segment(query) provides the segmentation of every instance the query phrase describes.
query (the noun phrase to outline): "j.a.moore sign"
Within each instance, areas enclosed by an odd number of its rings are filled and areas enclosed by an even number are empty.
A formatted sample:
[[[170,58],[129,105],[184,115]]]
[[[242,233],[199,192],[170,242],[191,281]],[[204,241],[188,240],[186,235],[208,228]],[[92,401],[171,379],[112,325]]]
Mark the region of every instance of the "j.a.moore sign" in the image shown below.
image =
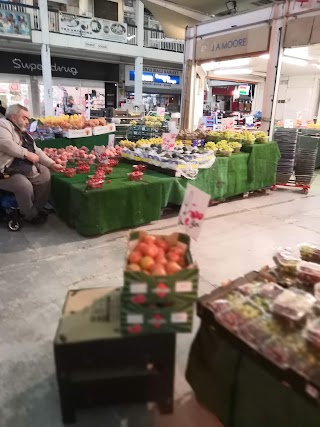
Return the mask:
[[[265,25],[246,30],[234,32],[217,36],[197,40],[196,49],[196,60],[201,61],[219,59],[225,57],[229,57],[268,51],[269,46],[270,30],[270,25]]]

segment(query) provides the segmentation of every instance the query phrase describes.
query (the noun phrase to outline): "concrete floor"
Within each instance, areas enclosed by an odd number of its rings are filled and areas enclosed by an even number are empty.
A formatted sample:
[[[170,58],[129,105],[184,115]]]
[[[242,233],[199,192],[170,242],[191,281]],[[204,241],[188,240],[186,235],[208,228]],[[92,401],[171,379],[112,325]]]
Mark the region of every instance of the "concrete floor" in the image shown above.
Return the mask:
[[[0,229],[1,254],[0,266],[0,427],[62,427],[53,362],[52,342],[67,290],[71,288],[121,285],[123,261],[126,247],[126,231],[121,231],[93,239],[85,239],[59,221],[53,214],[43,228],[26,227],[19,233],[10,233],[1,224]],[[307,197],[296,190],[282,189],[265,196],[235,201],[210,208],[199,241],[191,248],[201,268],[200,296],[211,291],[212,285],[272,262],[272,255],[276,247],[294,245],[302,241],[320,241],[320,174]],[[77,426],[82,427],[125,427],[168,427],[219,426],[219,422],[196,403],[184,378],[186,361],[193,334],[178,336],[176,375],[176,410],[173,416],[161,417],[154,411],[146,411],[144,406],[116,408],[79,413]],[[144,228],[151,231],[169,233],[176,229],[176,217],[151,224]],[[199,325],[196,320],[194,334]]]

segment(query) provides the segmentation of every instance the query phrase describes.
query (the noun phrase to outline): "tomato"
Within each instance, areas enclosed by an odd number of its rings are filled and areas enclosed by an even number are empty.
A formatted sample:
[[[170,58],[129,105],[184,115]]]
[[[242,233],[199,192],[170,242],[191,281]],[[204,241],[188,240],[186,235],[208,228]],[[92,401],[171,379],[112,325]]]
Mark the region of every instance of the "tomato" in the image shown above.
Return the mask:
[[[130,263],[137,264],[141,261],[142,256],[141,252],[140,252],[136,250],[132,252],[129,256],[129,258],[128,258]]]
[[[142,270],[141,269],[139,265],[134,263],[130,264],[129,263],[128,268],[129,270],[134,272],[138,272]]]
[[[143,242],[147,244],[151,244],[155,243],[156,239],[156,237],[151,235],[147,235],[143,240]]]
[[[146,250],[147,252],[148,246],[146,243],[141,242],[136,246],[135,250],[140,251],[143,255],[147,255]]]
[[[161,238],[157,238],[155,242],[155,245],[159,247],[160,248],[161,248],[166,252],[168,251],[169,247],[169,246],[168,242]]]
[[[152,269],[152,275],[159,276],[165,276],[167,274],[164,266],[161,264],[155,263]]]
[[[179,261],[180,257],[180,255],[174,252],[170,252],[172,251],[168,252],[167,257],[169,260],[177,263]]]
[[[173,252],[181,256],[182,255],[185,253],[185,249],[183,247],[176,245],[177,246],[173,246],[170,248],[170,252]]]
[[[153,258],[156,258],[159,252],[159,251],[158,247],[152,244],[149,244],[146,249],[144,253],[144,254]]]

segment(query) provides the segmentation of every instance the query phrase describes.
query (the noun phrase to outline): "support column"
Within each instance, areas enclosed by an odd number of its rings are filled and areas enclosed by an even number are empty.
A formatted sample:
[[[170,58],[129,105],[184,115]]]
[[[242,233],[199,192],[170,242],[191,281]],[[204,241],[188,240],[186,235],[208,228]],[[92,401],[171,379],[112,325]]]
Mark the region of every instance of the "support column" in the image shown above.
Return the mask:
[[[274,2],[274,12],[271,31],[269,55],[264,93],[263,98],[262,113],[261,126],[261,130],[269,133],[270,139],[272,138],[272,132],[274,124],[277,98],[281,72],[281,66],[283,51],[283,42],[285,31],[286,21],[284,8],[287,9],[288,5],[288,1],[284,2]]]
[[[135,78],[134,85],[135,99],[135,103],[140,106],[143,102],[142,96],[143,92],[143,82],[142,78],[143,72],[143,57],[136,57],[135,62]]]
[[[135,9],[136,19],[137,32],[136,37],[137,46],[140,47],[144,47],[144,5],[141,0],[136,0],[136,5]]]
[[[44,89],[44,95],[45,115],[53,115],[53,105],[52,82],[51,59],[49,41],[49,32],[48,9],[47,0],[39,0],[40,17],[42,32],[41,30],[42,36],[41,56],[42,68],[42,73]]]
[[[124,0],[118,0],[118,22],[123,23],[124,23]]]

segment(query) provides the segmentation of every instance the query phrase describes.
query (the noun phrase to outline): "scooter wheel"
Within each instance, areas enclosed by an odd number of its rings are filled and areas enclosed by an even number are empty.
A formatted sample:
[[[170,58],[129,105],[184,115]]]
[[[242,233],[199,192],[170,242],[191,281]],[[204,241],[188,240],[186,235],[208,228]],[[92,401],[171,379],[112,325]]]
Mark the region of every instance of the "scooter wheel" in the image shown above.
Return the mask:
[[[8,228],[10,231],[14,231],[15,232],[20,230],[21,228],[21,223],[19,221],[12,219],[10,220],[9,220],[7,224]]]

